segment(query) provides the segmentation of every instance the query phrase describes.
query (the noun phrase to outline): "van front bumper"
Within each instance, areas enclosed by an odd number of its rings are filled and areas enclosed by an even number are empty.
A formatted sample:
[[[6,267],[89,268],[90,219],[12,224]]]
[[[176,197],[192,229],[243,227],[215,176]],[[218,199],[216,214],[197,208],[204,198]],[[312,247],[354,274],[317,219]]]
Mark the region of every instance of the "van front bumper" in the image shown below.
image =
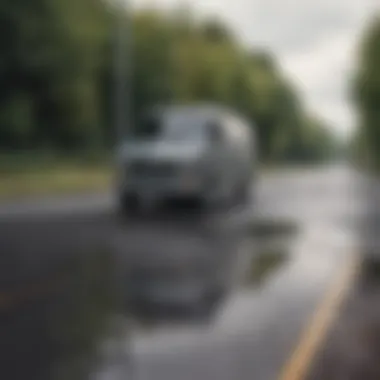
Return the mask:
[[[202,180],[195,178],[174,178],[172,179],[132,179],[126,180],[122,186],[122,194],[126,195],[130,194],[141,199],[157,200],[171,198],[201,198],[204,192]]]

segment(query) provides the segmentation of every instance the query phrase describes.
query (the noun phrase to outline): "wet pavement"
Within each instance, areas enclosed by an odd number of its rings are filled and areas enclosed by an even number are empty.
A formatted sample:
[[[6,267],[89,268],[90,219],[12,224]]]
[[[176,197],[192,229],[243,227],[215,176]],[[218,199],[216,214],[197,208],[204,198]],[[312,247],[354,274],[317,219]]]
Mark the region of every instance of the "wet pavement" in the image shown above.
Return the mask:
[[[19,301],[21,310],[0,302],[0,341],[12,343],[12,350],[3,349],[11,359],[3,378],[21,378],[27,373],[29,379],[87,378],[91,375],[97,379],[201,379],[276,379],[297,345],[301,334],[335,277],[358,250],[359,243],[357,226],[365,215],[360,175],[345,167],[329,167],[312,170],[297,170],[267,174],[259,180],[256,200],[248,205],[236,205],[228,209],[207,212],[181,209],[169,214],[123,220],[116,216],[111,195],[81,196],[63,199],[9,204],[0,207],[0,247],[3,252],[0,278],[3,294],[19,289],[28,289],[30,284],[63,274],[63,288],[42,297],[30,296],[30,303]],[[131,275],[140,267],[145,291],[131,282]],[[192,301],[173,309],[167,300],[185,300],[188,294]],[[41,351],[28,354],[25,343],[38,343]],[[118,327],[111,337],[109,332],[116,319]],[[218,290],[217,297],[210,298],[209,289]],[[105,355],[105,347],[113,347],[114,351]],[[16,371],[16,361],[26,364]],[[45,288],[55,289],[46,282]],[[36,326],[42,331],[36,335]]]
[[[367,257],[367,252],[362,252],[364,259],[361,265],[360,273],[353,282],[348,296],[340,309],[339,316],[334,322],[328,335],[310,368],[307,379],[312,380],[326,379],[333,380],[358,380],[362,379],[371,380],[379,379],[380,373],[379,361],[380,333],[380,305],[379,301],[380,295],[380,282],[379,261],[370,254]]]

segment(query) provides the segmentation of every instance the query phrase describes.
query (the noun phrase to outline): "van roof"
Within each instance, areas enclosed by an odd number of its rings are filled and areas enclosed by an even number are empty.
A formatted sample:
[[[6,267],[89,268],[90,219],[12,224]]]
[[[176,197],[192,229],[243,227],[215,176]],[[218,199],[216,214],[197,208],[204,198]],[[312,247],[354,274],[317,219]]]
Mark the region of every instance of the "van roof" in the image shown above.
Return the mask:
[[[217,115],[221,116],[225,116],[229,115],[235,117],[237,117],[241,120],[254,127],[254,124],[245,117],[246,116],[241,115],[232,109],[231,108],[213,103],[197,103],[185,104],[181,103],[175,104],[158,104],[149,108],[148,107],[148,112],[158,113],[159,114],[170,117],[173,116],[175,117],[182,113],[186,114],[187,117],[194,115],[198,120],[209,120]]]

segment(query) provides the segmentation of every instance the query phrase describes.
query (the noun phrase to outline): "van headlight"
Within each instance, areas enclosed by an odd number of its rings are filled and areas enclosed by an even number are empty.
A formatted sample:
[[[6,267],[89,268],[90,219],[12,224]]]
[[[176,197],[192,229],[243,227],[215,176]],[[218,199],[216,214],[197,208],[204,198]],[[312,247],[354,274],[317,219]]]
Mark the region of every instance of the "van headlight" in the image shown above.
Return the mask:
[[[181,182],[184,188],[192,188],[198,185],[199,181],[199,179],[197,175],[194,171],[189,170],[185,172],[184,172],[181,177]]]
[[[199,165],[192,163],[183,168],[181,177],[181,181],[184,187],[189,188],[195,188],[200,186],[201,180],[202,177],[201,172]]]

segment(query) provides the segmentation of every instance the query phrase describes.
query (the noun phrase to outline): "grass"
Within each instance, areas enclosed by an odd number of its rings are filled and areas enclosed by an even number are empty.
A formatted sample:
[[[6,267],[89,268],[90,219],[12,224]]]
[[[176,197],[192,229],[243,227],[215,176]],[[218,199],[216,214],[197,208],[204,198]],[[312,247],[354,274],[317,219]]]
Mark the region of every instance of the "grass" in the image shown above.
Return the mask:
[[[25,197],[32,197],[106,190],[110,185],[112,178],[112,171],[107,159],[94,158],[60,157],[46,154],[42,155],[20,155],[0,154],[0,200],[4,200],[19,199]]]
[[[97,191],[103,191],[110,187],[112,179],[112,165],[109,158],[109,152],[99,152],[90,155],[81,152],[70,155],[60,155],[55,152],[0,152],[0,200],[17,200],[26,197],[40,197],[52,195],[61,195]],[[276,169],[273,167],[269,166],[260,169],[260,171],[266,173]]]

